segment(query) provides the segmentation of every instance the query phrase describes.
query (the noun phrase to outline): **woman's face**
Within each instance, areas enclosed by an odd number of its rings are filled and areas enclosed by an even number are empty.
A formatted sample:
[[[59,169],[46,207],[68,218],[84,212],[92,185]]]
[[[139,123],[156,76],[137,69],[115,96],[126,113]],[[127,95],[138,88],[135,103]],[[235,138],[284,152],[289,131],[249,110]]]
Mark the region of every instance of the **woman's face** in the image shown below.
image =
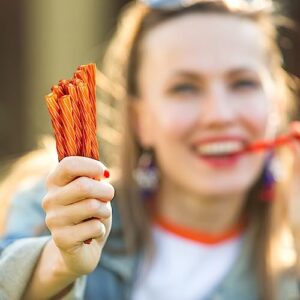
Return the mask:
[[[162,177],[163,182],[184,190],[188,193],[195,193],[200,196],[243,195],[251,186],[260,174],[264,159],[264,154],[254,154],[234,155],[248,144],[260,139],[271,138],[274,134],[274,98],[274,86],[267,63],[265,39],[259,27],[252,21],[229,15],[194,13],[172,19],[154,28],[145,36],[142,46],[142,55],[138,78],[138,84],[140,91],[140,98],[137,102],[137,129],[140,140],[144,147],[154,149]]]

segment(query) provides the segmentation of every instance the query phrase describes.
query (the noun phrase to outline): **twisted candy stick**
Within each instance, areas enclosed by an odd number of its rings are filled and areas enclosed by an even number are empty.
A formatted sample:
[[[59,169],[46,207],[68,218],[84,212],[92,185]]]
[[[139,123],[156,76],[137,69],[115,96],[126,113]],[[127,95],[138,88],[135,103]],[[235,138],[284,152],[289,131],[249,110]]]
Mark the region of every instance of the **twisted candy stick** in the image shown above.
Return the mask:
[[[76,136],[75,127],[72,111],[72,107],[71,98],[69,95],[64,95],[58,100],[61,111],[64,134],[64,137],[68,137],[69,138],[65,139],[65,144],[66,152],[68,156],[76,156],[77,154]]]
[[[291,122],[289,133],[278,137],[273,140],[266,140],[258,141],[252,144],[248,145],[248,147],[242,153],[255,152],[268,150],[270,149],[288,144],[294,140],[296,140],[300,141],[300,121],[296,121],[292,123]]]
[[[98,143],[96,138],[97,134],[96,121],[96,68],[94,64],[89,64],[91,65],[86,65],[80,66],[76,72],[75,71],[74,78],[76,78],[82,80],[83,82],[87,84],[88,90],[90,97],[86,98],[90,102],[89,106],[91,109],[90,115],[93,119],[89,121],[90,127],[89,129],[93,132],[90,136],[91,148],[91,152],[90,154],[92,158],[98,159],[98,150],[97,152],[98,147]],[[84,93],[88,93],[85,90]]]
[[[76,133],[75,139],[76,139],[77,152],[76,155],[81,155],[82,151],[82,134],[83,128],[81,125],[81,119],[82,121],[81,114],[81,102],[78,96],[76,88],[73,84],[70,83],[65,86],[65,89],[70,96],[72,105],[72,112],[74,123],[74,129]]]
[[[64,94],[63,88],[62,87],[58,85],[53,85],[51,89],[52,93],[54,93],[57,97],[58,98],[62,97]]]
[[[58,154],[58,157],[59,161],[63,159],[66,155],[66,153],[64,145],[63,128],[61,115],[60,110],[60,108],[57,101],[57,97],[55,93],[50,93],[50,94],[46,96],[46,101],[49,113],[51,117],[52,127],[53,127],[56,141],[56,146]]]

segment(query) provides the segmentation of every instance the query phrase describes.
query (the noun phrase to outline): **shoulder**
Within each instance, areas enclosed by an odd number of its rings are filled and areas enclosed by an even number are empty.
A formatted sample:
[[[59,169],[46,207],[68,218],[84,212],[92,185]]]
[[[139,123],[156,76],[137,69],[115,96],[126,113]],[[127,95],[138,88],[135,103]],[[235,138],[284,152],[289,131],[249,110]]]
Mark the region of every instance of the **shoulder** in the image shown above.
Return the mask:
[[[20,209],[24,210],[24,212],[28,210],[33,208],[37,210],[41,210],[41,203],[43,198],[46,194],[47,191],[45,181],[46,183],[46,177],[42,177],[37,180],[33,182],[29,182],[19,187],[12,198],[11,201],[8,211],[8,213],[16,209]]]
[[[24,237],[47,235],[48,231],[45,226],[44,220],[45,218],[45,214],[41,206],[41,202],[46,192],[45,183],[45,179],[43,178],[31,185],[27,185],[17,191],[11,200],[5,218],[5,222],[3,230],[3,234],[0,245],[3,247],[17,239]]]

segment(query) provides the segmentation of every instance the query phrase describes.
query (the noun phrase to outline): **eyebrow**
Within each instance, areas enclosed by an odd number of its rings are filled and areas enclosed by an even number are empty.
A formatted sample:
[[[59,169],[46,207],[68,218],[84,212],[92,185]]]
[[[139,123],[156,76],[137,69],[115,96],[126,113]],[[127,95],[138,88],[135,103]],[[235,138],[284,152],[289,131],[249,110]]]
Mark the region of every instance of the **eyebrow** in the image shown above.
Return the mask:
[[[178,70],[177,72],[176,70],[172,77],[183,77],[187,78],[191,80],[204,80],[205,75],[204,77],[202,74],[195,71]],[[226,73],[226,75],[228,75],[230,77],[236,76],[241,74],[242,73],[252,73],[256,71],[253,68],[247,66],[235,68]]]
[[[233,76],[240,75],[242,73],[256,73],[256,70],[252,68],[248,67],[243,67],[235,69],[234,69],[229,72],[228,74],[229,76]]]
[[[172,77],[183,77],[193,80],[200,80],[204,78],[204,76],[199,73],[198,73],[194,71],[188,71],[180,70],[175,72]]]

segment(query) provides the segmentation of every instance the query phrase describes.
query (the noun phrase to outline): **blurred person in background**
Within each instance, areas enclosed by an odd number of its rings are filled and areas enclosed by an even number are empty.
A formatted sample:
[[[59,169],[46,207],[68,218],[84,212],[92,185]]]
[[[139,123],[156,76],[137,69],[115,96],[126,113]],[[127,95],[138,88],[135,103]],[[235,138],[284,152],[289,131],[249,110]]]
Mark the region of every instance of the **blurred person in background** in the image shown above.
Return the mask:
[[[300,176],[299,145],[264,152],[239,154],[250,144],[258,140],[271,139],[288,130],[292,105],[295,100],[290,79],[282,67],[282,58],[277,42],[276,20],[271,2],[211,0],[187,1],[148,0],[131,3],[123,12],[115,35],[105,57],[103,71],[110,83],[108,89],[123,114],[116,120],[123,131],[119,166],[121,174],[117,181],[108,182],[109,171],[101,162],[81,157],[70,157],[63,159],[48,177],[46,184],[43,176],[30,188],[17,194],[11,203],[1,244],[2,250],[0,265],[1,299],[160,299],[240,299],[296,299],[300,297],[298,286],[300,273],[298,258],[300,242],[299,189],[297,182]],[[83,242],[92,238],[91,244]]]

